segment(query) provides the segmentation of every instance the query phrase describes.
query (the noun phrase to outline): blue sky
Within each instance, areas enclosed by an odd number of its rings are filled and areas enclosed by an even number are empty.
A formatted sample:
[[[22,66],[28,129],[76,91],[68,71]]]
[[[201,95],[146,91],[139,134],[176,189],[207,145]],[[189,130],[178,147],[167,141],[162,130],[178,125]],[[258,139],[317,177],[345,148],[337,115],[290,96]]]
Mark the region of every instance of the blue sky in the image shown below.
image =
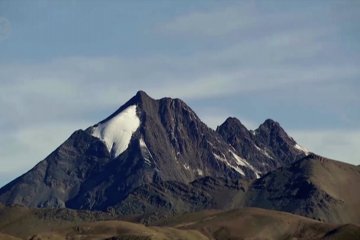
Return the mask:
[[[360,165],[360,1],[154,1],[76,1],[0,0],[0,165],[0,186],[32,167],[63,142],[74,130],[87,127],[103,119],[136,93],[140,88],[155,98],[166,96],[182,98],[195,110],[204,122],[215,128],[229,116],[237,116],[249,129],[254,129],[266,119],[271,118],[279,122],[297,142],[315,152],[331,158]]]

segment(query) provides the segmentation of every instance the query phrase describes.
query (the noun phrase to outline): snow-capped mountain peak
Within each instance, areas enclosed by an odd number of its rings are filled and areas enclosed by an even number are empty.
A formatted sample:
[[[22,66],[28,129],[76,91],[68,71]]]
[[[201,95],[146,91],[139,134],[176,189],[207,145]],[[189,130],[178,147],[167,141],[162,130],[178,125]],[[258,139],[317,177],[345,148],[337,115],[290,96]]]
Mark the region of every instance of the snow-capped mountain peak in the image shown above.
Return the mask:
[[[95,137],[101,139],[105,144],[108,150],[114,158],[118,156],[122,153],[127,149],[133,134],[138,128],[140,125],[140,120],[137,114],[137,105],[131,105],[125,109],[121,112],[109,119],[94,126],[91,133]]]
[[[200,189],[212,189],[214,185],[222,193],[229,190],[238,192],[241,188],[242,181],[251,181],[281,166],[286,166],[303,157],[305,153],[295,147],[296,142],[274,121],[268,120],[256,130],[255,136],[237,118],[230,118],[215,131],[208,127],[185,102],[179,99],[166,98],[154,99],[140,91],[106,119],[87,129],[74,132],[68,139],[44,160],[27,173],[5,186],[0,192],[0,201],[12,204],[21,204],[33,207],[66,207],[82,209],[106,210],[110,207],[122,212],[136,214],[143,210],[148,211],[148,196],[154,196],[167,206],[168,199],[158,198],[164,191],[164,187],[172,190],[174,199],[181,199],[184,194],[195,200],[188,207],[197,207],[199,197],[210,196],[208,192],[198,195]],[[145,205],[134,201],[139,195],[146,194]],[[159,201],[154,201],[150,208],[157,210]],[[212,198],[202,206],[216,206],[207,204],[213,202]]]

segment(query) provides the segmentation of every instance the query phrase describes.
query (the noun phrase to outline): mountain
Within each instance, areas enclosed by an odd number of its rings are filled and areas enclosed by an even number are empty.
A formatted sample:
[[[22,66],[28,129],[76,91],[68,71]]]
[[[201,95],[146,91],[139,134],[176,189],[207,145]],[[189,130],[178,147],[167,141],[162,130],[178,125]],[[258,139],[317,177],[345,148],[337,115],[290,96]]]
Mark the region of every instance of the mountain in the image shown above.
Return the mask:
[[[230,117],[221,125],[216,130],[231,146],[237,150],[239,156],[246,159],[257,169],[262,173],[266,173],[282,166],[290,164],[296,160],[300,159],[309,154],[309,151],[297,144],[293,138],[289,137],[282,127],[276,122],[270,119],[268,119],[254,131],[249,131],[238,119]]]
[[[0,205],[0,239],[29,239],[33,240],[70,239],[89,239],[100,240],[109,239],[135,240],[180,239],[184,240],[215,239],[221,240],[230,239],[340,239],[359,239],[360,233],[360,227],[352,224],[342,225],[329,224],[287,213],[263,209],[249,208],[227,211],[220,211],[210,210],[186,214],[167,219],[154,225],[144,225],[134,222],[124,221],[124,219],[115,219],[103,213],[91,211],[80,211],[65,209],[31,209],[19,206],[5,207]]]
[[[311,154],[306,157],[298,161],[287,167],[283,167],[269,173],[262,178],[255,181],[248,190],[246,195],[245,206],[257,207],[289,212],[332,223],[353,223],[360,224],[360,193],[358,187],[360,180],[360,170],[357,166],[328,159],[314,154]]]
[[[104,120],[84,130],[75,131],[69,138],[46,158],[29,171],[0,189],[0,202],[7,204],[19,204],[30,207],[69,208],[107,211],[130,215],[150,215],[155,212],[173,213],[211,208],[227,209],[237,204],[244,194],[249,183],[269,171],[281,166],[285,166],[308,154],[274,121],[268,119],[254,132],[248,130],[236,119],[230,118],[215,131],[206,126],[191,108],[180,99],[164,98],[156,100],[140,90],[137,94]]]

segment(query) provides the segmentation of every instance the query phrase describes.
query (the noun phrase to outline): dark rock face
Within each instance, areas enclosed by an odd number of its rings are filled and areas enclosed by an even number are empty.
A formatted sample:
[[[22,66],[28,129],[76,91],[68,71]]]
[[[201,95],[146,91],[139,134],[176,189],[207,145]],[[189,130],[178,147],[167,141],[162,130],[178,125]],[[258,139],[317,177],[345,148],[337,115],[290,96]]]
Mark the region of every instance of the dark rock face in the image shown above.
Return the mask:
[[[142,220],[146,223],[157,221],[165,216],[171,216],[181,212],[190,212],[199,211],[205,209],[229,209],[234,208],[232,199],[243,197],[247,185],[238,180],[225,179],[221,178],[204,177],[189,184],[186,184],[174,181],[156,181],[150,184],[143,185],[136,189],[131,193],[119,204],[112,207],[112,211],[118,213],[116,214],[129,216],[134,215],[142,216]]]
[[[237,118],[228,118],[223,124],[218,127],[216,131],[223,137],[225,141],[235,148],[241,157],[246,159],[257,169],[262,173],[266,173],[279,167],[288,165],[305,156],[305,152],[300,150],[295,147],[296,143],[292,138],[288,136],[278,123],[270,119],[267,120],[254,131],[249,131]]]
[[[26,173],[0,189],[0,201],[6,204],[20,204],[32,207],[65,207],[65,201],[77,194],[83,182],[98,172],[101,172],[110,160],[108,151],[104,145],[99,139],[95,138],[80,130],[75,132],[57,149],[53,152],[43,161],[38,164],[32,169]]]
[[[265,149],[269,149],[274,157],[280,161],[278,167],[295,162],[296,160],[300,159],[306,155],[304,152],[296,148],[295,149],[296,142],[290,137],[287,134],[280,125],[276,122],[270,119],[268,119],[255,130],[255,139],[257,144],[264,147]]]
[[[290,138],[277,123],[268,120],[253,133],[249,131],[236,118],[230,118],[215,131],[207,127],[189,107],[180,99],[165,98],[156,101],[140,90],[136,95],[106,119],[84,131],[80,129],[74,133],[59,147],[31,170],[0,189],[0,202],[7,204],[19,204],[31,207],[48,207],[52,208],[65,207],[77,209],[104,210],[111,210],[123,214],[149,214],[154,211],[175,212],[200,210],[206,208],[230,208],[233,203],[233,198],[240,199],[246,188],[246,181],[252,181],[261,174],[292,162],[304,153],[294,148],[295,141]],[[140,122],[139,127],[133,133],[125,151],[116,156],[101,139],[93,136],[94,129],[116,117],[129,107],[136,105],[136,114]]]

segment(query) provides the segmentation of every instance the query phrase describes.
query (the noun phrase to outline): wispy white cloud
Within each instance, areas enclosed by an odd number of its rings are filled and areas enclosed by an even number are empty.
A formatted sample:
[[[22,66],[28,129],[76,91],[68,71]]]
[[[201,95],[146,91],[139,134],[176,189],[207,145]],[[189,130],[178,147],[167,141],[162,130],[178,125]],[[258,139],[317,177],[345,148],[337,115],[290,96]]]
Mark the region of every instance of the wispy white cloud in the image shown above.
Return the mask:
[[[213,11],[201,11],[188,13],[188,14],[175,17],[172,21],[162,24],[158,29],[159,31],[176,34],[184,34],[205,35],[211,37],[218,36],[222,36],[233,32],[242,28],[246,28],[256,22],[256,18],[250,17],[246,13],[246,9],[236,8],[231,7],[227,7],[222,9]]]
[[[332,4],[328,4],[318,5],[283,3],[281,7],[277,7],[272,3],[266,3],[258,4],[254,2],[236,2],[238,3],[225,4],[221,7],[209,9],[207,8],[193,11],[183,15],[177,16],[165,23],[159,25],[155,30],[161,33],[166,34],[187,37],[193,37],[220,38],[237,36],[241,39],[260,39],[266,37],[279,36],[279,39],[273,39],[277,42],[288,41],[286,32],[298,34],[302,32],[305,33],[309,30],[320,30],[319,33],[334,29],[334,25],[323,24],[337,16],[337,23],[343,20],[344,16],[334,11]],[[311,31],[311,35],[302,34],[296,39],[290,40],[301,41],[315,34],[315,31]],[[229,37],[222,40],[228,41]]]

